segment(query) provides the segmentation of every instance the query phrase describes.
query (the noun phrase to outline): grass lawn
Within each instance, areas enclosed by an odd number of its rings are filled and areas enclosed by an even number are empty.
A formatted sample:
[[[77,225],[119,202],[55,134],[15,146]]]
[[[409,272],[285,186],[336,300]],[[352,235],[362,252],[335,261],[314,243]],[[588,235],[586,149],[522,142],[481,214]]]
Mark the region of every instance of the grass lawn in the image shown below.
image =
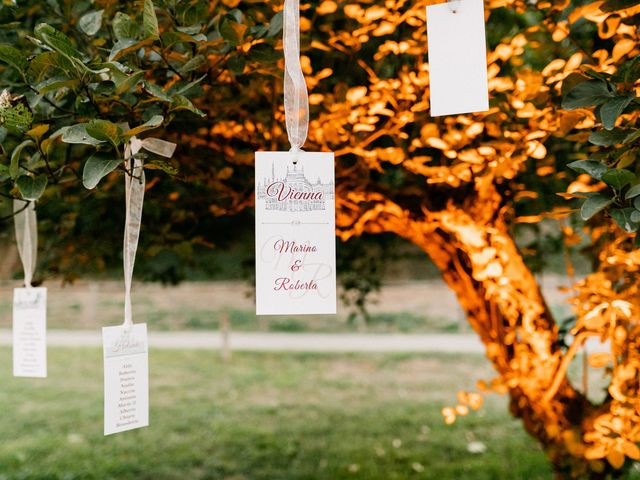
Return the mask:
[[[102,357],[98,349],[49,349],[49,379],[15,379],[10,374],[10,349],[0,350],[2,389],[0,393],[0,479],[225,479],[229,480],[270,479],[416,479],[531,480],[552,478],[543,453],[506,412],[506,398],[489,396],[484,407],[451,426],[445,426],[439,413],[441,407],[454,401],[457,388],[471,388],[476,378],[490,378],[491,370],[484,358],[477,356],[254,354],[235,354],[231,362],[225,365],[213,351],[151,351],[151,427],[108,437],[102,437]],[[470,442],[481,442],[487,447],[485,453],[468,453]]]

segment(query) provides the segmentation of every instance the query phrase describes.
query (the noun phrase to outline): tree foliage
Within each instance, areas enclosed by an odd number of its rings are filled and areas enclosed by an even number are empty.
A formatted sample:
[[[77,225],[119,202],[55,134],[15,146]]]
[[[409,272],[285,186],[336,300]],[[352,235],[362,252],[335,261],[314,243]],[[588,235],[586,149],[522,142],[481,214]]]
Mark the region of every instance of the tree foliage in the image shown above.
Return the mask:
[[[307,150],[334,150],[337,163],[338,236],[345,242],[364,234],[393,233],[418,245],[433,261],[459,298],[499,375],[481,387],[510,394],[512,411],[542,444],[560,476],[604,478],[640,459],[640,404],[638,376],[640,369],[640,252],[636,233],[640,224],[640,179],[638,175],[639,5],[634,1],[606,0],[599,2],[487,0],[490,111],[435,119],[429,116],[429,80],[424,7],[432,0],[380,2],[323,0],[302,6],[302,63],[310,92],[311,120]],[[180,262],[202,246],[225,243],[253,204],[251,176],[254,150],[287,148],[282,107],[281,5],[240,1],[50,1],[46,5],[1,8],[0,61],[5,65],[1,80],[7,91],[0,99],[2,158],[0,185],[4,196],[39,200],[45,235],[47,260],[56,271],[70,275],[83,265],[108,264],[120,234],[121,177],[125,144],[133,138],[171,140],[179,145],[173,160],[160,159],[151,148],[144,151],[146,169],[159,170],[149,183],[145,216],[145,255],[171,278]],[[518,246],[514,239],[519,230],[539,230],[555,221],[565,251],[581,248],[592,255],[594,272],[573,285],[575,318],[561,324],[552,317],[523,254],[537,256],[536,244]],[[604,369],[611,382],[601,397],[570,381],[567,369],[591,336],[611,343],[611,353],[590,355],[591,367]],[[460,393],[458,408],[443,411],[448,422],[480,405],[478,393]],[[366,291],[372,286],[351,277],[349,281]]]

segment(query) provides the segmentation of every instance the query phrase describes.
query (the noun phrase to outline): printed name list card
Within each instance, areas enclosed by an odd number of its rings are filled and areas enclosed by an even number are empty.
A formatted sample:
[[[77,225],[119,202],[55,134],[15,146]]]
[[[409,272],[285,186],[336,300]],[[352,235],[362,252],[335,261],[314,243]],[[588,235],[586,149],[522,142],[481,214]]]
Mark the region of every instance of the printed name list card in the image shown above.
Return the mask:
[[[107,327],[103,327],[104,375],[104,435],[116,433],[148,426],[149,422],[148,363],[148,357],[147,328],[146,324],[135,324],[128,327],[123,325]]]
[[[285,314],[336,314],[335,229],[334,162],[333,153],[310,153],[301,151],[294,156],[289,152],[257,152],[255,164],[256,276],[256,313],[260,315]]]
[[[47,377],[46,324],[47,288],[14,288],[13,317],[13,375],[17,377]]]
[[[483,0],[461,0],[427,6],[427,25],[431,115],[436,116],[485,111],[489,110],[484,9]]]

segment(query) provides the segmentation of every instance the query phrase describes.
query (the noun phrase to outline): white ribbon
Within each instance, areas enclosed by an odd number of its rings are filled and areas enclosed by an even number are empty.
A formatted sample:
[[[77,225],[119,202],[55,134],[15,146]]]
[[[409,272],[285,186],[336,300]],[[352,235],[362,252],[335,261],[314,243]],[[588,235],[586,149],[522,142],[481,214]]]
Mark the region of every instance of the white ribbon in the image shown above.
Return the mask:
[[[123,255],[125,290],[124,325],[128,327],[133,326],[132,315],[131,288],[133,271],[139,238],[145,188],[145,177],[142,159],[135,158],[136,154],[143,148],[149,151],[168,158],[172,157],[177,144],[154,138],[148,138],[140,140],[133,136],[125,147],[125,163],[127,171],[125,175],[125,203],[126,213],[123,249]]]
[[[308,93],[300,61],[300,13],[299,0],[284,0],[283,24],[284,72],[284,99],[286,128],[292,152],[298,151],[305,143],[308,131],[309,115]]]
[[[126,212],[123,253],[125,292],[124,319],[124,325],[129,326],[133,325],[132,316],[131,291],[132,277],[140,230],[145,186],[145,177],[142,160],[132,157],[140,150],[141,145],[133,140],[125,148],[125,159],[127,170],[125,177],[125,204]]]
[[[30,288],[36,264],[37,254],[37,221],[35,209],[35,202],[32,201],[25,204],[24,200],[15,199],[13,204],[14,216],[15,232],[19,255],[23,266],[25,287]]]

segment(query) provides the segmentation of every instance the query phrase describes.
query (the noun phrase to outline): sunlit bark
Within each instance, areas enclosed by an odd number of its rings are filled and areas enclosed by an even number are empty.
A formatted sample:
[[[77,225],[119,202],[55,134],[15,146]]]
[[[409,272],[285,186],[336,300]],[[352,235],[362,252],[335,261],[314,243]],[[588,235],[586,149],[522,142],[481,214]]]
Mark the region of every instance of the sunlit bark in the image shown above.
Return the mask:
[[[591,420],[597,409],[568,381],[562,368],[565,355],[559,345],[558,330],[534,276],[525,264],[509,231],[499,196],[489,183],[480,187],[475,196],[468,196],[460,206],[450,201],[443,210],[435,212],[424,209],[414,214],[377,194],[365,194],[364,198],[351,191],[343,200],[343,213],[338,217],[343,239],[359,233],[393,232],[419,246],[432,260],[441,272],[444,280],[456,294],[472,326],[486,346],[486,353],[499,375],[492,385],[495,390],[509,392],[511,413],[523,420],[525,429],[541,443],[553,463],[559,478],[573,478],[577,475],[599,478],[611,469],[602,462],[584,462],[582,433],[589,430]],[[368,209],[358,217],[350,215],[357,205],[367,205]],[[553,384],[555,393],[548,395]]]

